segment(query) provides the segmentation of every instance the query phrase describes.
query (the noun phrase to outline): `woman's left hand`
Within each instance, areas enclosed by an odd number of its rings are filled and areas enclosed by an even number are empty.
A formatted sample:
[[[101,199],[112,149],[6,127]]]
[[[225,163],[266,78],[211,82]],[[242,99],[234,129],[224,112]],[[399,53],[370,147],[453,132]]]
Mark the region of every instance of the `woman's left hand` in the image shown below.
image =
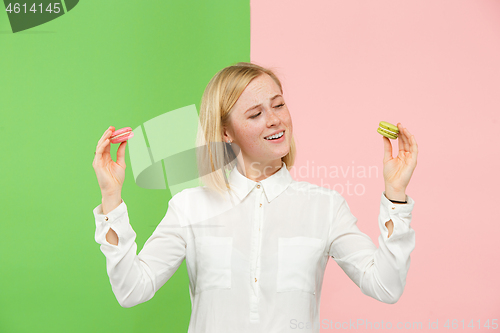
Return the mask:
[[[383,136],[384,146],[383,173],[386,189],[396,192],[404,193],[412,175],[417,163],[418,148],[417,143],[413,135],[399,123],[397,125],[399,129],[398,141],[399,149],[398,155],[394,158],[392,156],[392,146],[390,140]]]

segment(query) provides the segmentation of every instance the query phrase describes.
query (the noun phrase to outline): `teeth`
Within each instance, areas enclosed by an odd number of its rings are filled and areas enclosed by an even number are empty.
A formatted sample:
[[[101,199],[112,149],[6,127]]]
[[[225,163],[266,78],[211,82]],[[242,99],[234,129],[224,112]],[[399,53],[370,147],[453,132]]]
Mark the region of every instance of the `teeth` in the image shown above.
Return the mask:
[[[273,139],[281,137],[284,133],[284,131],[281,132],[276,134],[272,136],[267,137],[264,139]]]

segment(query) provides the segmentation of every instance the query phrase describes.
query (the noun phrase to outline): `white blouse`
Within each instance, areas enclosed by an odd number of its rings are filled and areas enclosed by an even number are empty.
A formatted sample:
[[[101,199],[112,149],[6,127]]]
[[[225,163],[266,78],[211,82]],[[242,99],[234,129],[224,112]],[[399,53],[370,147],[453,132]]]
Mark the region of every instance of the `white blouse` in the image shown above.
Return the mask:
[[[95,239],[106,258],[108,274],[113,291],[120,305],[128,308],[147,301],[167,282],[185,259],[189,277],[192,309],[188,333],[209,332],[296,332],[297,327],[291,323],[316,323],[312,329],[300,332],[318,332],[321,289],[326,265],[330,255],[363,293],[385,303],[395,303],[402,295],[410,262],[410,255],[415,245],[415,234],[410,225],[414,200],[407,195],[408,204],[392,204],[382,192],[378,222],[380,231],[379,248],[356,226],[357,218],[353,216],[346,201],[338,192],[309,183],[294,181],[283,162],[282,169],[258,183],[241,175],[235,167],[229,175],[229,182],[235,194],[226,194],[226,201],[205,186],[186,189],[172,196],[165,216],[137,256],[136,235],[130,224],[125,202],[104,216],[100,204],[94,210],[96,225]],[[117,233],[119,240],[117,247],[108,243],[105,238],[110,227]],[[390,238],[385,223],[390,220],[395,224]]]

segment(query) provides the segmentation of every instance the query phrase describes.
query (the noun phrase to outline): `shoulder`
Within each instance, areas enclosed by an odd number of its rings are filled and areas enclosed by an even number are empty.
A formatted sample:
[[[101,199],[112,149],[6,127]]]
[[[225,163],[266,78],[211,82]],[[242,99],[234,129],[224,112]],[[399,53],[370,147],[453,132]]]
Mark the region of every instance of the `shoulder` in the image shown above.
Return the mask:
[[[325,209],[329,211],[333,214],[340,211],[350,211],[350,208],[346,200],[342,194],[335,190],[328,187],[323,187],[304,181],[295,181],[291,183],[290,187],[296,196],[300,199],[300,203],[305,203],[309,207],[313,207],[314,209],[325,210]],[[333,222],[333,216],[328,220]]]
[[[204,196],[208,193],[208,189],[204,186],[197,186],[199,187],[188,188],[184,189],[181,191],[173,195],[170,201],[175,203],[179,203],[185,200],[188,200],[202,196]]]
[[[221,200],[221,196],[217,193],[206,186],[197,186],[199,187],[188,188],[181,191],[177,193],[170,199],[169,204],[173,204],[178,207],[187,210],[192,208],[196,206],[207,205],[212,204]]]
[[[310,204],[321,206],[328,205],[332,210],[337,210],[341,207],[345,206],[349,207],[345,198],[342,194],[335,190],[330,188],[328,183],[325,188],[305,181],[295,181],[294,179],[290,186],[296,193],[300,193],[299,196],[302,200],[306,200]]]
[[[183,216],[181,223],[182,226],[191,225],[208,221],[214,217],[217,217],[224,213],[229,211],[234,207],[234,203],[229,200],[225,200],[222,198],[228,198],[228,193],[223,196],[211,189],[205,186],[200,186],[198,187],[185,189],[180,192],[175,194],[169,202],[169,207],[175,207],[175,210]]]
[[[326,187],[322,187],[318,185],[305,181],[297,181],[293,180],[290,184],[289,188],[293,191],[295,191],[303,195],[313,195],[330,199],[340,200],[338,199],[343,198],[341,194],[335,190]]]

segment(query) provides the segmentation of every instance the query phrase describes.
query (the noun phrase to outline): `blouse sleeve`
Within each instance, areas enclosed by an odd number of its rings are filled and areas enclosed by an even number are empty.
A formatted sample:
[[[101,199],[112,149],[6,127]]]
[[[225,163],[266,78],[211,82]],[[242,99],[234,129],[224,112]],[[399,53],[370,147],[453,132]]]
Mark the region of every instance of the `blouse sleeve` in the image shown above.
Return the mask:
[[[101,244],[100,248],[106,259],[106,266],[113,293],[122,307],[128,308],[147,301],[158,291],[175,272],[185,258],[186,250],[186,239],[185,228],[181,228],[180,214],[172,197],[166,214],[144,246],[141,252],[137,255],[136,235],[129,222],[127,207],[123,201],[119,206],[106,215],[102,214],[102,205],[97,206],[93,211],[95,218],[96,226],[95,239],[97,243]],[[118,245],[112,245],[106,241],[106,235],[111,227],[118,236]]]
[[[410,264],[410,254],[415,246],[415,232],[410,226],[412,212],[414,205],[414,200],[407,195],[407,204],[393,204],[382,194],[378,219],[380,234],[378,239],[379,247],[377,248],[369,236],[361,232],[356,225],[358,219],[353,216],[346,201],[339,193],[335,191],[333,199],[334,214],[329,233],[330,255],[346,273],[355,284],[361,289],[362,293],[382,302],[392,304],[397,302],[403,293]],[[391,235],[388,239],[388,230],[385,224],[389,220],[393,221],[394,227]]]

